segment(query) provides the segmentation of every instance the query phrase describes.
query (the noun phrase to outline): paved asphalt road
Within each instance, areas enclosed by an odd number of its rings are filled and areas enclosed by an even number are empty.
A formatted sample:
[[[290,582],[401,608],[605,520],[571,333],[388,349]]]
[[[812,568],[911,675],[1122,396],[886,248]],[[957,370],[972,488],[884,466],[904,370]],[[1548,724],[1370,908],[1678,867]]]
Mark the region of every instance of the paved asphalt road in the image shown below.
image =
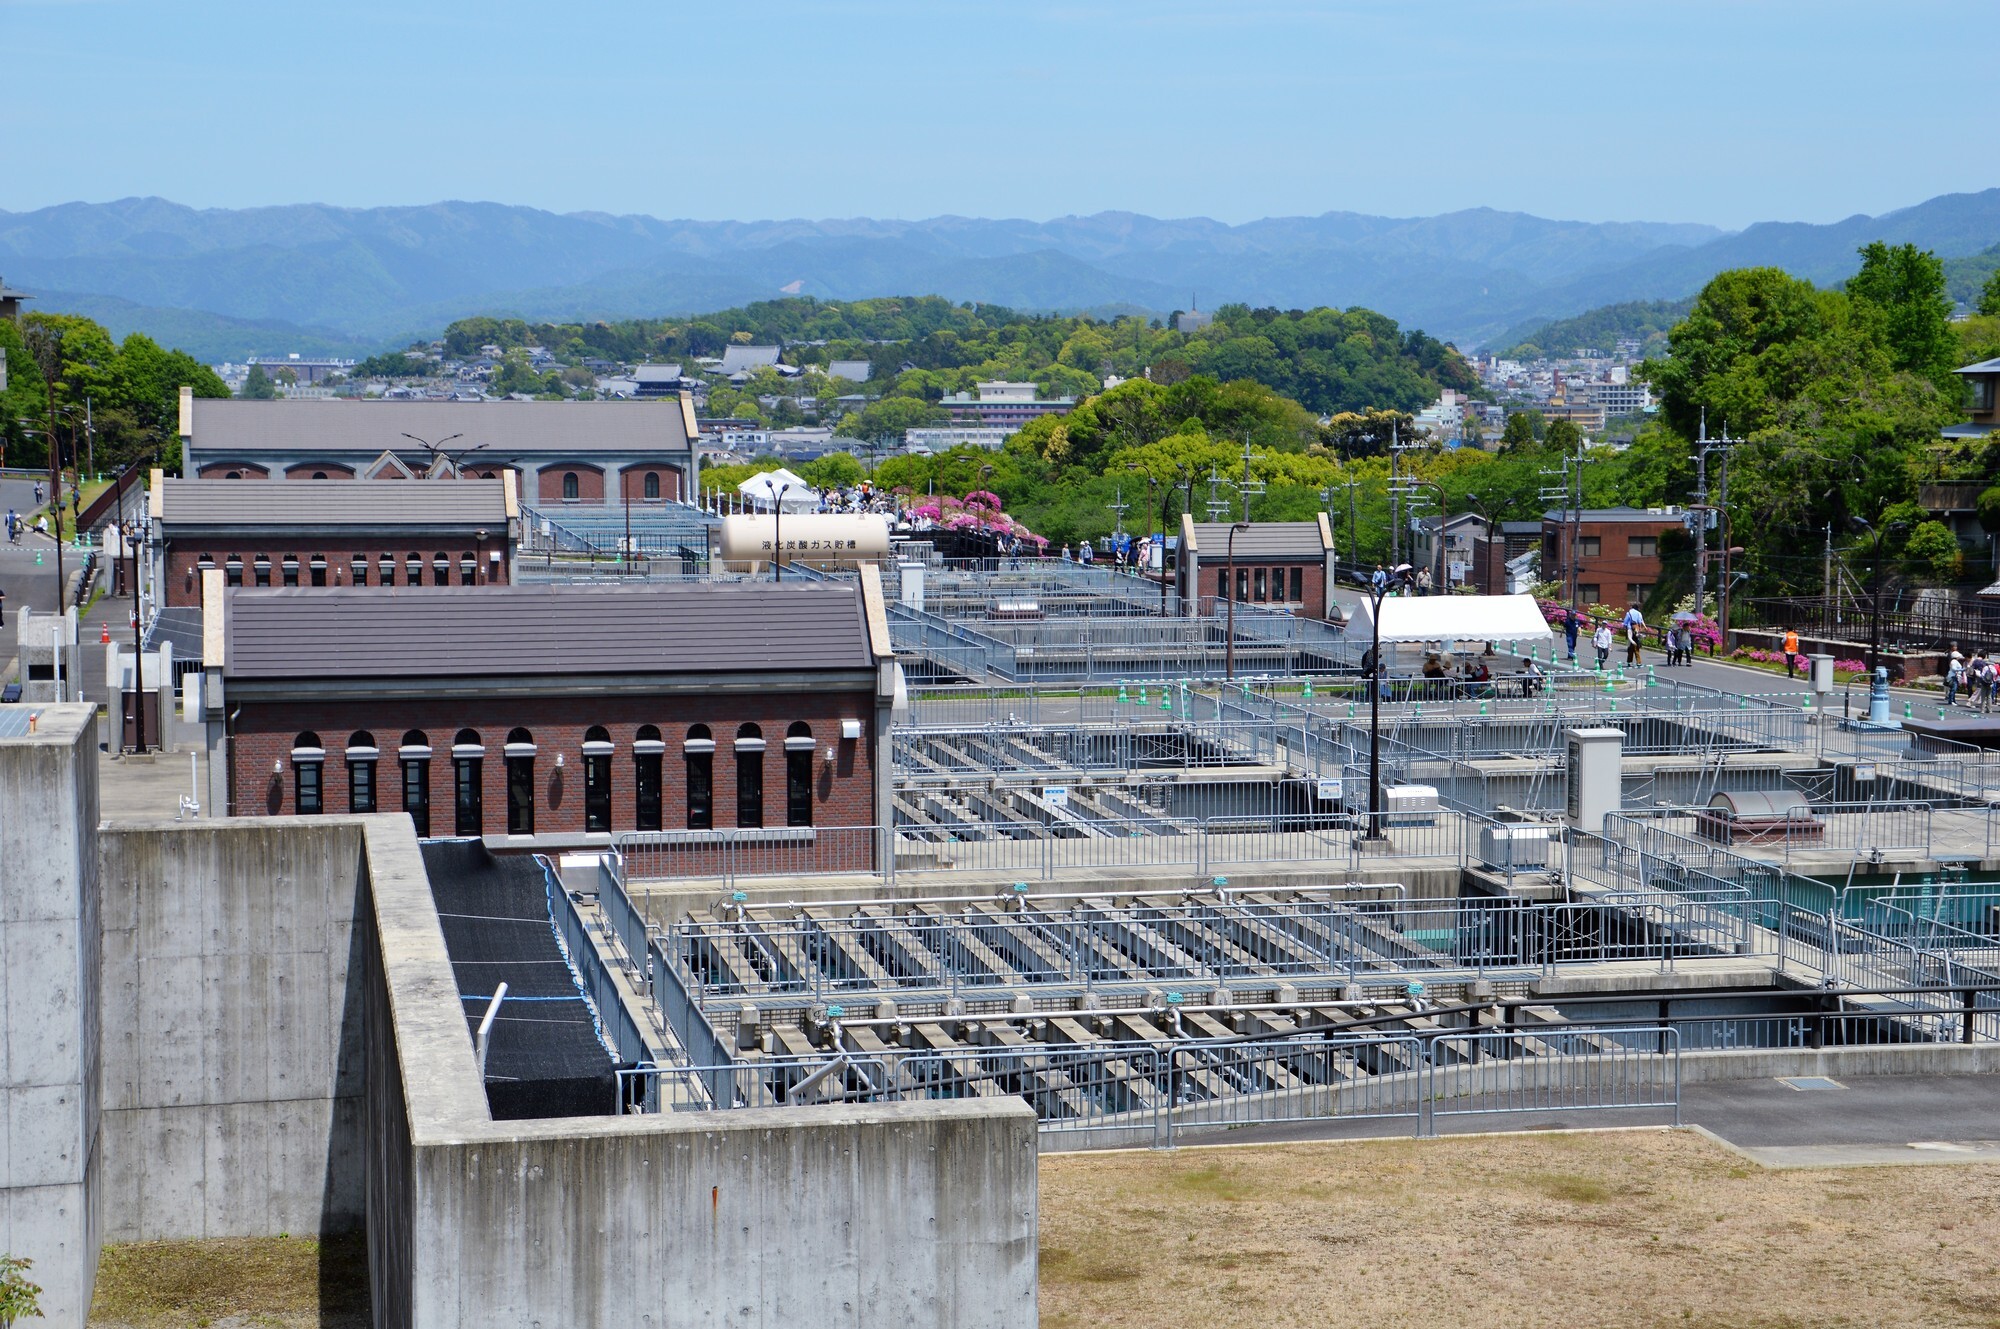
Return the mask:
[[[1777,1079],[1688,1084],[1682,1091],[1682,1123],[1703,1128],[1758,1160],[1778,1167],[1967,1161],[2000,1162],[2000,1076],[1937,1076],[1933,1077],[1858,1077],[1835,1081],[1833,1088],[1801,1089]],[[1672,1122],[1670,1110],[1635,1109],[1442,1115],[1436,1120],[1439,1134],[1658,1125]],[[1181,1144],[1243,1144],[1332,1139],[1408,1137],[1413,1124],[1405,1118],[1374,1121],[1300,1122],[1179,1136]]]

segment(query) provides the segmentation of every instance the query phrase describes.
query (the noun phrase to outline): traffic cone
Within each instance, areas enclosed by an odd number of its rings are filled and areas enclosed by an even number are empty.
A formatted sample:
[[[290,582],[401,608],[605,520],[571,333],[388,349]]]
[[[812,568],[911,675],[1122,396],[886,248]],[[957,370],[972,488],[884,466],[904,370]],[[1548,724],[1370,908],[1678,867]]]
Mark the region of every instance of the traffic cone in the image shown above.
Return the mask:
[[[101,631],[100,644],[106,644],[110,643],[111,639],[108,626],[108,622],[101,622]]]

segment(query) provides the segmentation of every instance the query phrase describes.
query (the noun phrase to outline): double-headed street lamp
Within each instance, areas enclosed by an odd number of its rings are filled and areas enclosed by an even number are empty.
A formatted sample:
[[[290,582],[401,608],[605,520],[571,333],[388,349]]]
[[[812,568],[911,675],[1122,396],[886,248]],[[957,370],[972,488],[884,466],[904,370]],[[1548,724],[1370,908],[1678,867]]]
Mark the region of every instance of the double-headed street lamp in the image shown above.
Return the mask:
[[[1381,796],[1379,736],[1379,709],[1382,673],[1380,619],[1383,601],[1394,591],[1401,588],[1407,580],[1406,568],[1399,566],[1378,585],[1371,581],[1367,591],[1371,604],[1371,648],[1367,658],[1366,674],[1370,695],[1370,738],[1369,805],[1367,830],[1362,843],[1380,845],[1384,840],[1381,829]]]
[[[774,510],[774,558],[773,562],[774,582],[782,582],[783,549],[781,536],[784,496],[792,485],[787,482],[778,487],[775,493]]]

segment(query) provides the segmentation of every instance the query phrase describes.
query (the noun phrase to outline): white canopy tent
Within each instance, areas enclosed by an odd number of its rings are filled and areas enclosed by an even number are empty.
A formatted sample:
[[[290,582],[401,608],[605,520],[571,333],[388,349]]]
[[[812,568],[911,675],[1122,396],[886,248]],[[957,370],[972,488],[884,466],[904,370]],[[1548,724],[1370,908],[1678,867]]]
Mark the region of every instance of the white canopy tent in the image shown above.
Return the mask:
[[[1382,601],[1380,639],[1384,644],[1476,642],[1541,643],[1554,635],[1533,596],[1524,594],[1499,596],[1438,595],[1425,597],[1390,597]],[[1347,630],[1349,636],[1364,643],[1371,639],[1371,601],[1364,600]]]
[[[780,490],[784,491],[782,496],[783,510],[788,513],[817,511],[820,505],[820,494],[798,476],[785,468],[746,477],[737,487],[739,492],[752,507],[766,512],[778,507]]]

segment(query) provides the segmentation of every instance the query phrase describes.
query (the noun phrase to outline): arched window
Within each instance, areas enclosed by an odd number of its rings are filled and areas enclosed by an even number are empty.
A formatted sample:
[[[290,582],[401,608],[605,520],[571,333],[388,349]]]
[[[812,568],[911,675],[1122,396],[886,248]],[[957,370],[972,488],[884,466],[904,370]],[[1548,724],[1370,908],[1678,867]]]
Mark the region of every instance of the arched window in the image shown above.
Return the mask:
[[[445,586],[450,584],[451,559],[448,554],[443,551],[438,551],[434,554],[432,562],[433,572],[433,584],[439,586]]]
[[[454,770],[454,834],[459,837],[483,835],[483,746],[477,731],[462,728],[455,737],[452,751]]]
[[[376,772],[379,753],[373,734],[367,731],[356,731],[348,737],[345,755],[349,779],[349,812],[359,814],[377,812]]]
[[[471,551],[463,551],[459,557],[460,584],[468,586],[476,584],[477,564],[476,554]]]
[[[296,588],[299,584],[299,578],[300,566],[298,557],[294,554],[288,554],[283,557],[282,564],[282,585],[288,588]]]
[[[226,556],[224,565],[226,586],[241,587],[243,583],[243,565],[240,555],[231,553]],[[205,568],[213,566],[210,555],[202,555],[202,563]]]
[[[788,728],[785,742],[786,756],[786,826],[791,827],[808,827],[812,825],[812,776],[815,744],[810,725],[801,721],[792,723]]]
[[[318,815],[324,811],[322,782],[321,777],[324,752],[318,733],[306,731],[297,735],[292,752],[294,776],[294,811],[299,815]]]
[[[739,727],[734,745],[737,775],[737,827],[742,828],[761,828],[764,823],[764,777],[763,766],[765,745],[760,726],[746,722]]]
[[[612,819],[611,798],[611,764],[613,747],[608,730],[600,726],[592,726],[585,734],[583,746],[585,782],[584,815],[586,832],[610,832]]]
[[[567,501],[573,501],[579,499],[579,480],[577,474],[573,472],[565,472],[562,479],[562,498]]]
[[[259,587],[268,587],[271,583],[271,561],[268,554],[258,553],[253,562],[255,585]]]
[[[232,470],[227,472],[224,478],[230,480],[241,480],[243,477],[241,472],[237,470]]]
[[[660,498],[660,482],[659,475],[655,472],[649,472],[644,476],[643,489],[644,498],[648,500],[656,500]]]
[[[412,586],[421,586],[423,581],[423,559],[419,553],[412,551],[406,555],[405,561],[406,569],[406,578],[405,585]]]
[[[505,747],[508,835],[534,835],[535,798],[534,777],[536,747],[532,733],[524,728],[515,728],[508,733]]]
[[[317,553],[312,555],[309,561],[310,585],[317,587],[323,587],[327,585],[328,572],[328,562],[324,554]]]
[[[379,585],[386,587],[393,587],[395,583],[395,559],[392,552],[384,551],[378,561]]]
[[[325,480],[329,478],[325,471],[315,471],[311,478],[315,480]]]
[[[633,746],[635,769],[635,829],[645,831],[662,829],[662,772],[664,745],[661,732],[656,726],[646,725],[638,729]]]
[[[431,749],[427,735],[423,731],[411,730],[404,734],[399,751],[402,779],[402,809],[411,816],[416,833],[422,839],[430,836],[430,811],[429,778]]]
[[[711,829],[713,825],[713,755],[715,746],[708,725],[697,724],[689,728],[683,745],[686,764],[686,825],[688,829]]]

